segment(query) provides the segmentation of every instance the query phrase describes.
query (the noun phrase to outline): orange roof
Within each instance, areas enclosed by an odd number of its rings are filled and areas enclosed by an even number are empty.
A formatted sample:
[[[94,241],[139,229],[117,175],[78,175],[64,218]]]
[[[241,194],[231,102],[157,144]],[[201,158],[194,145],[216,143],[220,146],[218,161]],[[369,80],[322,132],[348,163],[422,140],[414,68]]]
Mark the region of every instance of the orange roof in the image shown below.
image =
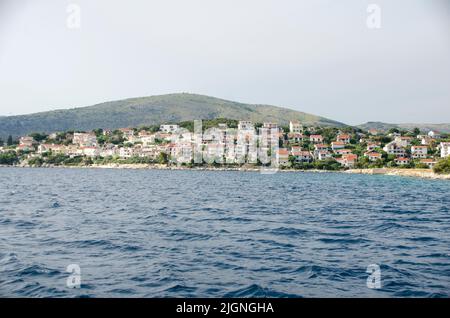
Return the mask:
[[[347,155],[343,155],[342,158],[347,160],[348,161],[357,160],[358,156],[355,154],[345,154]]]

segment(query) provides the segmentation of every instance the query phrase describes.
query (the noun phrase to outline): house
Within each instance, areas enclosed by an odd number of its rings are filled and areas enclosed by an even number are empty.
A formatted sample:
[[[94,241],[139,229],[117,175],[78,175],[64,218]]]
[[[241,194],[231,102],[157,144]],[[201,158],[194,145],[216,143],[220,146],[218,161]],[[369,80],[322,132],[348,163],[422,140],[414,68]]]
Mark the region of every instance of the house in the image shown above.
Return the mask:
[[[404,148],[396,143],[395,141],[394,141],[387,144],[383,147],[383,149],[386,153],[398,156],[399,157],[404,157],[406,154],[406,152]]]
[[[412,137],[404,136],[396,136],[394,140],[398,145],[402,147],[406,147],[410,145],[413,138]]]
[[[163,124],[162,126],[161,124],[159,130],[165,133],[172,133],[176,132],[179,128],[179,125],[173,124]]]
[[[380,143],[376,142],[369,142],[367,145],[367,151],[371,151],[370,152],[374,150],[379,147],[380,147]]]
[[[106,146],[100,149],[99,150],[99,156],[104,157],[111,157],[119,154],[119,150],[117,146],[113,145],[106,145]]]
[[[65,154],[66,147],[64,145],[54,144],[40,144],[38,147],[37,152],[40,154],[46,153],[51,151],[52,153],[59,154]]]
[[[289,151],[285,148],[280,148],[276,153],[276,157],[277,163],[281,166],[285,166],[289,165]]]
[[[410,163],[410,159],[408,158],[403,157],[399,157],[395,159],[394,158],[394,162],[399,165],[406,165]]]
[[[397,132],[391,132],[393,133],[389,133],[388,136],[391,137],[395,137],[393,138],[401,136],[401,134]]]
[[[345,154],[347,155],[342,155],[342,157],[340,158],[336,158],[336,161],[340,163],[343,166],[350,168],[354,167],[356,163],[358,156],[355,154]]]
[[[440,143],[441,157],[446,157],[450,156],[450,142],[442,142]]]
[[[158,132],[155,135],[155,139],[157,139],[165,141],[171,141],[172,135],[170,133]]]
[[[350,143],[351,137],[349,134],[339,134],[336,139],[337,142],[341,142],[345,144]]]
[[[35,149],[34,146],[24,145],[26,144],[21,144],[16,147],[16,151],[23,151],[27,152],[36,150]]]
[[[254,126],[252,122],[250,121],[239,121],[238,126],[238,130],[243,131],[254,130]]]
[[[95,134],[93,133],[74,133],[72,143],[81,147],[93,147],[97,146],[97,139]]]
[[[433,141],[434,139],[428,136],[423,136],[421,139],[420,137],[421,141],[421,145],[430,145]]]
[[[300,133],[288,133],[287,136],[290,143],[299,143],[303,141],[304,137],[304,135]]]
[[[368,132],[370,135],[378,135],[379,133],[379,131],[373,128],[371,129],[369,129]]]
[[[151,135],[144,135],[140,137],[140,141],[141,141],[143,145],[148,146],[146,145],[154,144],[156,140],[156,136],[153,134]]]
[[[303,127],[299,121],[290,121],[289,127],[290,131],[290,133],[303,133]]]
[[[98,148],[96,147],[81,147],[79,148],[82,152],[82,154],[88,157],[94,157],[99,156],[100,153]]]
[[[134,136],[135,134],[135,130],[131,128],[120,128],[119,131],[123,133],[123,137],[128,140]]]
[[[432,159],[422,159],[421,158],[420,163],[427,165],[429,168],[433,168],[436,163],[436,160]]]
[[[125,159],[130,158],[134,156],[134,149],[130,147],[121,147],[119,150],[119,154],[120,158]]]
[[[31,151],[29,150],[34,150],[34,146],[36,143],[36,142],[33,137],[28,136],[24,136],[19,139],[19,145],[17,148],[20,150],[26,150]]]
[[[308,151],[302,151],[301,149],[295,148],[295,150],[293,146],[293,148],[291,151],[292,156],[294,157],[294,161],[297,163],[307,163],[311,162],[313,158],[312,157],[311,153]]]
[[[31,146],[36,143],[35,142],[35,141],[33,137],[27,136],[23,136],[25,137],[20,137],[19,142],[20,145],[24,145]]]
[[[324,160],[328,158],[332,158],[332,154],[327,150],[320,150],[315,152],[315,158],[318,160]]]
[[[174,162],[179,163],[190,163],[193,158],[193,148],[192,143],[188,142],[179,142],[181,143],[176,143],[174,147],[171,150],[171,157]]]
[[[139,157],[149,158],[156,159],[158,156],[160,152],[158,151],[158,147],[155,145],[142,145],[139,152]]]
[[[439,139],[441,138],[441,134],[439,132],[432,130],[428,132],[428,136],[434,139]]]
[[[350,149],[338,149],[334,151],[336,153],[334,154],[341,155],[348,154],[352,153],[352,150]]]
[[[318,135],[312,134],[314,135],[310,135],[310,142],[315,143],[321,143],[323,142],[323,138],[322,135]]]
[[[269,122],[264,122],[263,124],[263,128],[270,129],[276,129],[278,128],[278,124],[277,123]]]
[[[412,158],[416,159],[419,158],[425,158],[427,157],[427,153],[428,147],[426,146],[420,145],[422,146],[412,146],[411,149],[411,154]]]
[[[78,146],[74,145],[69,145],[65,147],[63,151],[64,151],[63,153],[68,156],[73,157],[77,156],[82,155],[82,153]]]
[[[314,147],[315,151],[328,150],[329,146],[325,144],[315,144]]]
[[[364,156],[368,157],[369,161],[375,161],[380,160],[382,159],[382,155],[380,153],[374,152],[369,152],[364,154],[366,155]]]
[[[345,142],[340,141],[336,141],[331,143],[331,147],[333,151],[340,149],[344,149],[345,147]]]

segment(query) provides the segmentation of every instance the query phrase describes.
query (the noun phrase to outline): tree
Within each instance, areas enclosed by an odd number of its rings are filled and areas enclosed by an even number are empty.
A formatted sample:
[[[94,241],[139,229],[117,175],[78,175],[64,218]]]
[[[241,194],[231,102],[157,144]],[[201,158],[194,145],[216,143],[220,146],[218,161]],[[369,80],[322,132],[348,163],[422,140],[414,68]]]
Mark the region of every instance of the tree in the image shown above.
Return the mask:
[[[13,145],[13,140],[11,135],[9,135],[7,141],[7,145],[9,146]]]
[[[3,146],[4,144],[4,142],[2,138],[0,136],[0,146]]]
[[[450,157],[445,157],[447,158],[442,159],[439,161],[437,163],[434,167],[433,170],[435,173],[442,174],[450,174]]]
[[[33,138],[35,141],[40,142],[44,140],[48,137],[48,135],[43,133],[31,133],[29,136]]]
[[[0,153],[0,164],[9,165],[13,165],[13,164],[18,162],[20,160],[15,152],[7,152],[5,153]]]
[[[388,134],[397,133],[401,132],[398,130],[400,129],[394,128],[392,128],[388,130]]]
[[[415,134],[416,136],[420,134],[420,129],[416,127],[416,128],[413,129],[414,136]]]
[[[158,163],[162,164],[166,164],[168,163],[168,159],[169,159],[167,154],[163,152],[160,152],[158,156],[158,160],[157,158]]]

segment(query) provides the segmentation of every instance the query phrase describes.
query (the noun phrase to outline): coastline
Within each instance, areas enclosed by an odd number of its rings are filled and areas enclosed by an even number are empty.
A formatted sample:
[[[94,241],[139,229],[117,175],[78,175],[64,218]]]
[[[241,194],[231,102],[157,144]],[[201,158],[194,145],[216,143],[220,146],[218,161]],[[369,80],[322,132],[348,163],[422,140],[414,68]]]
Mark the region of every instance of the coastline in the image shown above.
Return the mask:
[[[351,169],[343,172],[348,173],[358,174],[381,175],[385,175],[398,176],[411,177],[431,179],[450,180],[450,174],[438,174],[434,173],[431,169],[410,169],[388,168],[373,168],[371,169]]]
[[[87,166],[69,166],[61,165],[57,166],[51,165],[37,167],[40,168],[49,168],[90,169],[120,169],[143,170],[147,169],[152,170],[176,170],[183,171],[187,170],[192,171],[229,171],[252,172],[259,172],[261,171],[260,167],[251,167],[247,166],[237,167],[200,167],[170,166],[162,164],[121,164],[115,163],[100,165],[95,164]],[[446,180],[450,180],[450,174],[437,174],[429,169],[410,169],[388,168],[371,168],[369,169],[330,170],[323,170],[311,169],[307,170],[289,169],[280,169],[276,172],[289,172],[293,173],[297,172],[328,173],[365,174],[370,175],[384,175],[408,177],[412,177],[425,179]],[[0,165],[0,168],[4,167],[27,168],[36,168],[35,166],[25,165],[17,165],[13,166],[9,165]],[[266,169],[270,172],[276,170]]]

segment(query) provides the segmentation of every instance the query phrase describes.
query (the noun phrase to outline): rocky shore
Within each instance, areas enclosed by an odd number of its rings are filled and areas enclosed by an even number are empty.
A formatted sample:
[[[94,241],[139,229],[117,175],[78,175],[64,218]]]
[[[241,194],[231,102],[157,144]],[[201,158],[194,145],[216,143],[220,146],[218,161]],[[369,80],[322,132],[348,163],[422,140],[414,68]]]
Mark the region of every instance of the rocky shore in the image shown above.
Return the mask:
[[[360,169],[354,169],[338,171],[316,170],[312,169],[308,170],[283,169],[277,170],[269,168],[263,171],[267,173],[284,172],[312,172],[325,173],[327,172],[356,174],[387,175],[422,178],[446,180],[450,180],[450,174],[437,174],[429,169],[410,169],[388,168]],[[250,166],[232,167],[195,167],[177,166],[175,165],[169,166],[162,164],[124,164],[113,163],[109,164],[99,165],[95,164],[88,166],[63,166],[43,165],[42,168],[69,168],[106,169],[143,169],[166,170],[216,171],[231,171],[254,172],[261,172],[261,167]],[[24,164],[12,166],[0,165],[0,167],[12,167],[33,168],[33,166],[23,165]]]
[[[345,173],[368,174],[374,175],[378,174],[399,176],[414,177],[422,178],[435,179],[450,180],[450,174],[438,174],[434,173],[431,169],[409,169],[387,168],[377,168],[375,169],[352,169],[345,171]]]

